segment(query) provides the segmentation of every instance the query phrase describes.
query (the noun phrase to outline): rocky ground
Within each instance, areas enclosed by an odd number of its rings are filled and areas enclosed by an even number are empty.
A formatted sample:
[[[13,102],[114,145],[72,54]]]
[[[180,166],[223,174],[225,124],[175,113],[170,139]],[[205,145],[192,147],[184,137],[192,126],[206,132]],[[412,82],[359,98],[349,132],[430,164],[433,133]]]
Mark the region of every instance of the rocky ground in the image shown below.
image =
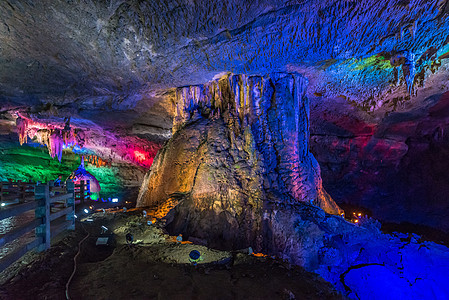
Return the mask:
[[[73,258],[78,250],[78,243],[87,236],[81,246],[80,254],[77,260],[77,271],[68,289],[71,299],[344,299],[331,285],[315,275],[278,259],[255,255],[248,255],[247,249],[233,252],[219,251],[196,245],[187,241],[177,243],[175,238],[166,234],[163,228],[163,223],[155,218],[161,211],[148,211],[148,216],[144,218],[142,210],[112,210],[100,211],[78,222],[76,230],[56,240],[49,251],[40,254],[32,253],[2,273],[0,279],[0,299],[64,299],[66,284],[73,270]],[[194,249],[200,251],[204,260],[195,267],[188,262],[188,254]],[[96,240],[101,234],[101,226],[107,227],[108,231],[102,235],[110,237],[111,242],[109,246],[95,246]],[[135,241],[132,245],[126,244],[126,233],[132,233]],[[154,224],[148,225],[150,219]]]

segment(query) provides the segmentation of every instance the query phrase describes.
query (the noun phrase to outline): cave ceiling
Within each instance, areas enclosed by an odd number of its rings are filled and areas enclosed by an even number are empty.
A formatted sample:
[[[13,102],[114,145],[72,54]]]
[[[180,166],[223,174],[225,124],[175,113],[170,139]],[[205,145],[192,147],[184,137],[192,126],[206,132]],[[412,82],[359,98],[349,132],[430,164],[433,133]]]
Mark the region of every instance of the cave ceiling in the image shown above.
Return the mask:
[[[0,3],[0,108],[4,118],[9,120],[6,114],[19,111],[42,121],[50,122],[55,119],[71,116],[73,126],[99,128],[123,135],[137,136],[159,141],[169,138],[172,124],[173,88],[204,83],[228,72],[261,75],[273,72],[299,72],[309,80],[308,95],[322,116],[327,109],[378,125],[392,112],[414,112],[418,115],[431,106],[428,99],[448,92],[449,24],[449,6],[446,1],[408,0],[355,1],[339,0],[293,1],[264,0],[246,1],[241,0],[221,1],[185,0],[172,1],[64,0],[22,1],[4,0]]]

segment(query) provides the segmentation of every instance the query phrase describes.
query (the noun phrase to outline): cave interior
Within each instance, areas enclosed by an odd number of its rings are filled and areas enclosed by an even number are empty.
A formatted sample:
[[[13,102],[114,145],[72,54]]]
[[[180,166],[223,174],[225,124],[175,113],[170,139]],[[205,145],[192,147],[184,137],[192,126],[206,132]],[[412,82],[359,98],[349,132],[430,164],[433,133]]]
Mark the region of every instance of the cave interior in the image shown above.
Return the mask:
[[[278,258],[317,274],[332,285],[340,296],[355,299],[448,299],[449,291],[449,125],[449,1],[399,0],[314,0],[145,1],[103,0],[6,0],[0,2],[0,179],[42,182],[69,177],[82,163],[84,172],[99,182],[96,202],[112,208],[111,199],[119,199],[119,205],[137,209],[170,206],[163,218],[166,233],[212,249],[231,252],[250,247],[257,253]]]

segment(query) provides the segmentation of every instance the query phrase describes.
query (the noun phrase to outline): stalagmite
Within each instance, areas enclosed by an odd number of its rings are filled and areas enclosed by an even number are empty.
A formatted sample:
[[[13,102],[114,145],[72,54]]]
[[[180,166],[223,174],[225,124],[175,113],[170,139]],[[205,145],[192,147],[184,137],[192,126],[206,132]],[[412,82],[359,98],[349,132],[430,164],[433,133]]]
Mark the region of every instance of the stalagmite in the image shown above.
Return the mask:
[[[331,214],[341,214],[341,210],[324,190],[322,186],[319,166],[308,147],[309,127],[309,103],[305,94],[307,82],[300,74],[273,73],[267,76],[228,75],[202,86],[184,87],[178,89],[172,138],[158,154],[141,188],[137,206],[146,206],[163,203],[173,195],[185,195],[173,224],[173,228],[183,228],[193,236],[212,237],[224,235],[224,242],[242,246],[256,239],[261,227],[263,207],[270,203],[293,205],[297,203],[315,204]],[[211,110],[219,112],[219,118],[210,118]]]

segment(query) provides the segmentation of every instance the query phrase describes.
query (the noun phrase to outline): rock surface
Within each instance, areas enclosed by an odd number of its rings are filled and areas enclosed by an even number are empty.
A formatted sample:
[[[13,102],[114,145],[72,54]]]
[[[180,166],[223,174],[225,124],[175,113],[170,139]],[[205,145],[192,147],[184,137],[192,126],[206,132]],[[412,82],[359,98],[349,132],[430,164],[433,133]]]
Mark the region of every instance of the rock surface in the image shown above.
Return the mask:
[[[138,90],[168,88],[207,82],[222,72],[257,74],[279,71],[292,71],[311,65],[317,66],[312,72],[331,66],[337,61],[352,69],[355,60],[381,55],[385,58],[386,70],[377,70],[375,77],[382,80],[370,81],[369,72],[355,68],[349,75],[343,71],[326,73],[322,87],[344,88],[356,79],[364,80],[364,86],[360,88],[364,95],[372,94],[371,87],[388,88],[388,79],[402,78],[407,90],[412,91],[427,61],[447,44],[447,1],[405,1],[393,0],[373,1],[367,0],[356,2],[319,0],[315,2],[263,0],[249,2],[234,0],[224,3],[217,1],[130,1],[58,0],[54,1],[3,1],[0,5],[0,36],[2,58],[0,72],[2,96],[14,103],[26,101],[47,101],[68,104],[73,101],[88,103],[94,99],[92,106],[133,106],[136,100],[132,97]]]
[[[266,236],[271,238],[271,247],[270,252],[292,263],[303,266],[308,270],[319,274],[326,280],[330,282],[351,299],[389,299],[395,298],[404,299],[446,299],[449,295],[446,283],[449,277],[446,270],[449,266],[449,249],[444,246],[422,240],[419,236],[412,234],[407,235],[396,233],[392,235],[382,234],[379,229],[380,225],[377,221],[363,217],[357,225],[347,222],[339,217],[325,214],[319,208],[300,204],[293,205],[272,207],[264,216],[264,224]]]
[[[311,109],[311,151],[320,163],[324,185],[338,204],[351,204],[371,212],[373,217],[381,221],[397,223],[404,222],[429,226],[449,232],[447,195],[449,191],[448,174],[449,167],[447,161],[449,142],[448,135],[449,121],[448,117],[449,97],[448,92],[427,98],[420,103],[383,115],[380,123],[377,115],[364,113],[345,103],[344,99],[333,99],[333,103],[320,104],[315,102]],[[346,112],[338,111],[338,106]]]

